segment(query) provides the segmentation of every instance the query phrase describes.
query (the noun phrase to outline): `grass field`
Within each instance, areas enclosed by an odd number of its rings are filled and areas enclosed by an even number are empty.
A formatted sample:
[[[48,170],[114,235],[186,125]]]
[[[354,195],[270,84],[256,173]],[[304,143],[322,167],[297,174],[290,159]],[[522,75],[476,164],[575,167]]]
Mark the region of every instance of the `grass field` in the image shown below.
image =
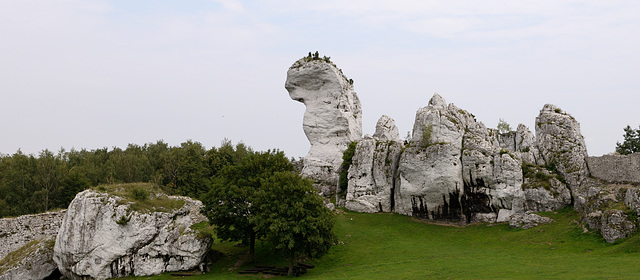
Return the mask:
[[[309,261],[317,266],[301,277],[309,279],[640,279],[640,237],[636,235],[615,244],[608,244],[597,233],[583,233],[583,227],[577,222],[578,216],[571,208],[543,215],[551,217],[557,222],[526,230],[511,229],[505,224],[481,224],[459,227],[429,224],[409,217],[389,213],[371,214],[344,212],[337,216],[335,230],[339,241],[323,259]],[[216,242],[213,247],[227,255],[218,262],[209,274],[190,277],[179,277],[167,275],[148,277],[140,277],[136,279],[256,279],[269,277],[260,275],[238,275],[237,271],[251,266],[241,264],[237,269],[233,269],[247,249],[234,247],[229,243]],[[257,247],[257,264],[286,265],[286,259],[271,254],[267,247]]]

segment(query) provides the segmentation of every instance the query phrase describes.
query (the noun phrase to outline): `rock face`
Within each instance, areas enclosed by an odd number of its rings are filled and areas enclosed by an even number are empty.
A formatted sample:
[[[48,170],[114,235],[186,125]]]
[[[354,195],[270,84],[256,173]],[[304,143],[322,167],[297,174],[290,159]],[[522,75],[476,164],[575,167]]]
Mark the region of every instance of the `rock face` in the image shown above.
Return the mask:
[[[516,131],[501,133],[494,129],[489,129],[475,120],[474,116],[452,104],[448,104],[440,95],[434,94],[428,105],[417,112],[411,141],[403,146],[395,134],[395,126],[383,125],[391,122],[384,115],[378,123],[374,137],[364,138],[357,145],[349,172],[349,183],[346,198],[346,209],[363,212],[394,212],[426,219],[457,221],[465,223],[480,221],[486,222],[509,221],[513,214],[529,211],[551,211],[570,205],[571,197],[569,189],[559,178],[558,174],[539,166],[545,162],[535,138],[525,125],[519,125]],[[385,131],[393,131],[392,141],[386,136]]]
[[[394,120],[386,115],[381,116],[376,125],[376,129],[373,138],[377,139],[380,141],[400,141],[398,130]]]
[[[589,173],[586,160],[588,155],[583,137],[580,132],[580,125],[574,118],[557,107],[550,104],[546,104],[536,119],[536,137],[539,149],[545,163],[555,167],[559,173],[563,176],[569,186],[573,191],[577,191],[585,179],[589,177]]]
[[[394,121],[387,116],[382,116],[378,122],[374,136],[363,139],[358,144],[352,160],[352,164],[349,169],[348,184],[345,207],[350,210],[361,212],[392,212],[394,208],[393,194],[395,191],[394,186],[397,179],[397,167],[400,155],[403,147],[400,141]]]
[[[303,129],[311,145],[310,151],[304,159],[302,175],[313,178],[325,187],[322,191],[326,194],[336,189],[338,177],[337,173],[342,163],[342,155],[350,142],[359,140],[362,136],[362,115],[360,102],[352,84],[334,64],[321,59],[313,59],[306,57],[295,62],[288,70],[285,86],[292,99],[303,103],[306,107],[303,123]]]
[[[6,218],[0,219],[0,260],[3,260],[4,265],[0,268],[0,280],[37,279],[43,279],[51,275],[57,268],[53,260],[53,244],[65,214],[67,210],[61,210],[37,214],[20,216],[15,218]]]
[[[49,236],[41,239],[35,239],[8,255],[5,260],[4,264],[0,266],[0,280],[12,280],[35,279],[44,279],[50,276],[56,271],[57,267],[53,260],[53,245],[55,240],[55,236]]]
[[[587,161],[591,175],[594,177],[610,183],[627,183],[640,184],[640,152],[628,155],[605,155],[597,157],[588,157]]]
[[[157,274],[167,271],[176,271],[192,269],[200,264],[211,243],[210,238],[201,238],[190,226],[207,219],[199,213],[203,203],[184,197],[164,197],[165,201],[171,199],[185,201],[181,207],[163,212],[133,211],[131,202],[122,197],[92,190],[87,190],[78,194],[70,204],[55,242],[54,259],[63,275],[71,279],[103,279],[133,275],[139,276]]]
[[[46,239],[50,237],[55,237],[57,234],[65,214],[67,210],[61,210],[37,214],[20,216],[15,218],[4,218],[0,219],[0,245],[0,259],[4,258],[7,254],[20,248],[34,240]]]

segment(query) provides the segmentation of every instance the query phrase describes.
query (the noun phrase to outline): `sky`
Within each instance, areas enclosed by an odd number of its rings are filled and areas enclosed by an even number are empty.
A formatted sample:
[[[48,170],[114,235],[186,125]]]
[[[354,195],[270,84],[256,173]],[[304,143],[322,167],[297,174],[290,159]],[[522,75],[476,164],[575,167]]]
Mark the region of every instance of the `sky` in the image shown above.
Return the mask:
[[[573,1],[551,0],[488,1],[330,0],[321,1],[281,0],[115,1],[1,0],[0,7],[0,154],[12,154],[19,150],[36,155],[43,150],[125,148],[129,143],[141,145],[161,140],[173,146],[192,139],[209,148],[219,146],[224,139],[244,143],[256,150],[278,149],[295,158],[304,157],[310,148],[302,127],[304,104],[291,100],[284,86],[288,67],[311,51],[328,56],[353,81],[363,109],[363,133],[373,135],[378,118],[384,114],[394,118],[403,139],[412,128],[417,109],[424,107],[435,92],[457,106],[472,113],[488,127],[495,127],[501,118],[515,128],[520,122],[534,131],[535,118],[546,103],[555,104],[579,120],[589,155],[613,153],[627,126],[640,127],[640,1]]]

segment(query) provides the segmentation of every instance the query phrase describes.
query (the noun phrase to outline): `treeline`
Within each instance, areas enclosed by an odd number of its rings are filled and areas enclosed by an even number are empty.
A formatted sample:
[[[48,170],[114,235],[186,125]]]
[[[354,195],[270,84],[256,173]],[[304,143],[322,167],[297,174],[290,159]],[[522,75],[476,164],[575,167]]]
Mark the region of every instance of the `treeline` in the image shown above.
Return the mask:
[[[0,217],[13,216],[43,212],[58,208],[66,208],[77,193],[89,187],[104,184],[142,182],[149,182],[160,186],[170,194],[182,195],[199,198],[209,190],[210,183],[226,165],[234,165],[253,152],[251,148],[241,143],[234,145],[226,139],[219,148],[215,147],[207,150],[200,142],[188,141],[176,146],[170,146],[162,141],[143,145],[129,144],[125,149],[117,148],[107,149],[83,150],[60,151],[56,154],[48,150],[44,150],[37,155],[27,155],[19,151],[11,155],[0,155]]]

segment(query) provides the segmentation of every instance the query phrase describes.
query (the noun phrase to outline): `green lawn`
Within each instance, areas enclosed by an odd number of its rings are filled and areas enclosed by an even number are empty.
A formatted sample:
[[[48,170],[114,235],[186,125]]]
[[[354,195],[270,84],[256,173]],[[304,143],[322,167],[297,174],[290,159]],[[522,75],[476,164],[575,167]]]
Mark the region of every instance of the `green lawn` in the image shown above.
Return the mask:
[[[335,228],[339,241],[326,256],[319,260],[309,261],[317,266],[302,277],[312,279],[519,279],[640,279],[640,239],[637,235],[615,244],[607,244],[597,233],[583,233],[582,226],[577,223],[578,217],[570,208],[559,212],[543,214],[556,219],[554,223],[526,230],[509,228],[506,224],[489,225],[485,224],[457,227],[428,224],[412,218],[395,214],[367,214],[347,212],[338,215]],[[237,275],[237,270],[229,270],[247,249],[234,247],[229,243],[216,242],[213,247],[227,254],[209,274],[190,277],[178,277],[167,275],[152,277],[141,277],[137,279],[245,279],[264,278],[260,275],[254,276]],[[285,265],[286,259],[271,255],[267,247],[257,247],[257,264]],[[240,270],[251,266],[243,265]]]

